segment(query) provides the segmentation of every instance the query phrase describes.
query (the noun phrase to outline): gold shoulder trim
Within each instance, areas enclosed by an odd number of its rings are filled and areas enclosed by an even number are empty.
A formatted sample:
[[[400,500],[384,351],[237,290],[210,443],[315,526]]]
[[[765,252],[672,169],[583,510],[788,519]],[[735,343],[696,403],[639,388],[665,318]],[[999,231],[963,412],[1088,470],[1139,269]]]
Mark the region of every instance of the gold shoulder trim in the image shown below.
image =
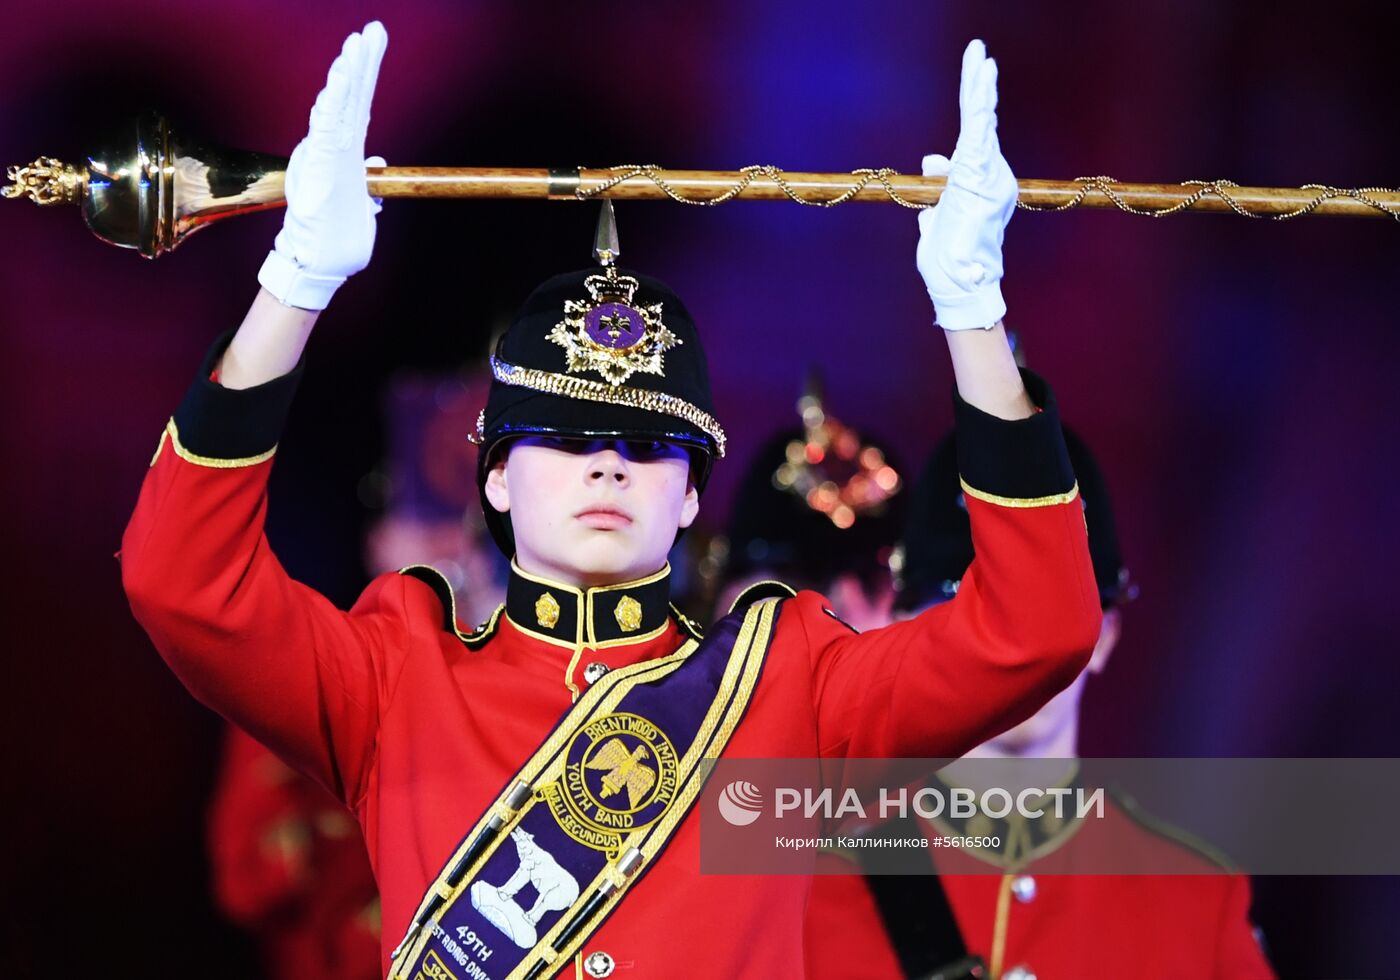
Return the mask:
[[[677,622],[682,632],[694,640],[698,641],[703,639],[703,629],[700,625],[683,614],[673,603],[668,603],[672,616]]]
[[[1125,792],[1109,787],[1109,796],[1127,816],[1144,829],[1170,840],[1195,853],[1224,871],[1237,872],[1239,867],[1223,852],[1208,842],[1183,829],[1170,824],[1145,812],[1137,801]]]
[[[1079,497],[1079,488],[1077,483],[1068,491],[1064,493],[1032,498],[1016,498],[997,495],[976,489],[960,477],[960,484],[965,494],[981,501],[999,506],[1024,509],[1047,507],[1071,503]]]
[[[471,649],[476,649],[482,646],[494,636],[498,629],[500,622],[505,610],[505,604],[497,606],[485,623],[481,624],[478,628],[468,633],[457,630],[457,634],[460,640]]]
[[[786,598],[796,597],[797,592],[791,586],[776,580],[760,580],[748,586],[738,595],[729,608],[728,612],[732,613],[742,606],[751,604],[765,598],[773,597]]]
[[[192,464],[209,468],[224,469],[244,468],[262,463],[272,458],[276,451],[276,446],[263,453],[250,457],[225,459],[202,456],[189,451],[181,443],[176,423],[173,418],[167,422],[166,433],[169,437],[172,448],[179,457]],[[153,466],[160,453],[159,446],[156,455],[152,460]]]
[[[474,649],[484,644],[496,631],[505,608],[503,604],[498,606],[487,621],[471,632],[464,632],[459,628],[454,592],[446,577],[435,567],[424,564],[415,564],[399,569],[398,574],[416,578],[431,588],[444,606],[445,620],[443,627],[445,632],[450,632],[470,648]]]

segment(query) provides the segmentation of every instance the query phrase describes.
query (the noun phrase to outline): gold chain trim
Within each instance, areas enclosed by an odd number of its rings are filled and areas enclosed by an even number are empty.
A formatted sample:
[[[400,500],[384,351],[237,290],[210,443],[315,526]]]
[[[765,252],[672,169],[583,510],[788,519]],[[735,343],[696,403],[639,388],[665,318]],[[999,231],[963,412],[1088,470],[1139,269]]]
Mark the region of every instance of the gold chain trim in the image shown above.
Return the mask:
[[[1080,186],[1070,201],[1059,205],[1035,205],[1017,201],[1016,206],[1022,210],[1040,212],[1060,212],[1078,208],[1092,191],[1099,191],[1121,211],[1139,216],[1162,217],[1188,210],[1205,197],[1219,197],[1234,212],[1243,217],[1284,221],[1310,214],[1325,201],[1343,197],[1353,199],[1400,222],[1400,209],[1376,200],[1371,194],[1391,192],[1390,188],[1380,187],[1342,188],[1316,183],[1302,184],[1301,189],[1317,192],[1313,199],[1293,210],[1282,214],[1261,214],[1252,211],[1229,191],[1242,185],[1230,180],[1189,180],[1181,183],[1182,188],[1196,188],[1178,203],[1160,209],[1142,209],[1128,204],[1112,186],[1120,182],[1110,177],[1101,175],[1074,179]],[[860,168],[850,172],[855,182],[838,196],[829,200],[812,200],[802,197],[786,180],[782,170],[771,165],[751,165],[740,168],[738,181],[716,195],[702,198],[685,196],[666,181],[664,168],[651,164],[641,165],[629,164],[608,168],[616,174],[595,187],[575,190],[574,195],[582,201],[605,193],[625,181],[639,177],[649,180],[673,201],[694,206],[712,206],[725,203],[740,195],[760,175],[773,181],[790,200],[801,205],[828,208],[847,203],[873,182],[879,182],[892,202],[909,209],[921,210],[932,205],[910,202],[895,190],[890,178],[901,175],[892,168]]]
[[[1255,213],[1239,202],[1228,190],[1241,186],[1236,182],[1224,179],[1211,181],[1189,180],[1181,183],[1182,187],[1197,188],[1179,202],[1168,207],[1153,209],[1136,208],[1126,202],[1111,186],[1119,182],[1110,177],[1101,175],[1074,179],[1080,186],[1071,200],[1061,205],[1033,205],[1017,201],[1017,207],[1023,210],[1041,212],[1060,212],[1079,207],[1091,191],[1098,191],[1108,198],[1119,210],[1136,215],[1157,218],[1188,210],[1203,198],[1210,196],[1221,198],[1237,215],[1249,218],[1282,221],[1308,215],[1325,201],[1340,197],[1350,197],[1400,222],[1400,210],[1372,198],[1371,194],[1389,192],[1389,187],[1342,188],[1313,183],[1302,185],[1302,189],[1318,192],[1311,201],[1291,211],[1272,215]]]
[[[664,393],[626,386],[615,386],[587,379],[511,364],[493,356],[491,365],[494,378],[502,384],[527,388],[562,397],[624,406],[671,416],[689,422],[711,437],[715,441],[718,457],[724,457],[726,447],[726,434],[715,418],[684,399]]]
[[[600,195],[631,178],[643,177],[652,182],[671,199],[679,203],[696,206],[712,206],[725,203],[738,196],[759,176],[766,177],[775,183],[791,201],[802,205],[825,208],[833,207],[848,202],[873,181],[880,183],[891,200],[908,209],[922,209],[929,206],[908,201],[896,192],[889,178],[900,174],[892,168],[860,168],[850,173],[856,180],[852,185],[835,198],[821,201],[806,199],[796,192],[785,178],[781,169],[771,165],[751,165],[740,168],[740,179],[726,190],[713,197],[703,198],[686,197],[675,189],[664,177],[664,169],[654,164],[641,165],[621,165],[609,168],[617,173],[596,187],[576,190],[574,195],[582,201]]]

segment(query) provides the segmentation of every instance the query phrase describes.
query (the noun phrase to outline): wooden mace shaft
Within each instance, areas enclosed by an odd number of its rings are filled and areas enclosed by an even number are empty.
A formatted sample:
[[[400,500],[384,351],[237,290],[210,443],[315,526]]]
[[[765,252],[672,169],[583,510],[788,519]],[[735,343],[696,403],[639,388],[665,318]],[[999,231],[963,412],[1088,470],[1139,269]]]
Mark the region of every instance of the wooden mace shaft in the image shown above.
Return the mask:
[[[628,200],[660,200],[669,197],[658,183],[641,173],[598,193],[598,188],[617,178],[619,171],[592,167],[566,171],[535,168],[392,167],[368,169],[368,191],[376,197],[443,198],[577,199],[578,194]],[[850,173],[783,172],[780,183],[768,175],[756,174],[734,198],[746,200],[789,200],[783,185],[805,201],[822,204],[847,195],[861,177]],[[1245,210],[1262,215],[1278,215],[1297,210],[1316,200],[1321,192],[1316,189],[1230,186],[1224,189]],[[738,171],[655,170],[656,174],[678,195],[696,202],[719,197],[748,176]],[[1141,210],[1156,210],[1176,206],[1197,190],[1192,185],[1110,183],[1122,203]],[[1080,182],[1026,179],[1018,181],[1020,203],[1038,207],[1054,207],[1068,204],[1084,190]],[[936,204],[946,180],[891,173],[886,179],[891,190],[910,203],[924,205]],[[1338,196],[1321,201],[1312,213],[1329,215],[1387,217],[1386,213],[1352,197]],[[873,179],[848,199],[869,202],[892,201],[883,183]],[[1208,192],[1191,205],[1191,211],[1227,212],[1234,210],[1224,198]],[[1119,206],[1098,188],[1090,188],[1079,207],[1112,208]],[[1384,206],[1400,209],[1400,191],[1371,191],[1366,196]]]

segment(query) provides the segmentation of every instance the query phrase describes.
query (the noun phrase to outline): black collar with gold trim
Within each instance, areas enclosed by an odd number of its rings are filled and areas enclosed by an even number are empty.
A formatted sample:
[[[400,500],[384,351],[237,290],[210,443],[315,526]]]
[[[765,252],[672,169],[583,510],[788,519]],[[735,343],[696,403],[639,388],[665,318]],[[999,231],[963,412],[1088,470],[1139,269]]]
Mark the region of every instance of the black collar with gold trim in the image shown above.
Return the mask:
[[[667,627],[670,616],[670,564],[654,574],[638,580],[583,589],[531,575],[523,571],[513,561],[506,596],[506,615],[515,626],[527,633],[561,646],[593,648],[638,642],[655,636]]]

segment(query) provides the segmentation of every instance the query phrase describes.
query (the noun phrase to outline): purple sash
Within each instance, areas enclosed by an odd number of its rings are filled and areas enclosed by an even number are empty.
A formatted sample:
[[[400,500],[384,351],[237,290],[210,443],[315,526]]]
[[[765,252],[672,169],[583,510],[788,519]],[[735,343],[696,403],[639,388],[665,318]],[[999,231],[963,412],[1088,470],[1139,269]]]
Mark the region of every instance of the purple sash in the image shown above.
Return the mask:
[[[555,974],[604,921],[632,885],[650,869],[697,798],[711,767],[744,715],[760,675],[781,601],[767,598],[720,620],[702,641],[689,640],[672,655],[608,672],[585,691],[463,840],[429,888],[394,958],[393,980],[529,980]]]

